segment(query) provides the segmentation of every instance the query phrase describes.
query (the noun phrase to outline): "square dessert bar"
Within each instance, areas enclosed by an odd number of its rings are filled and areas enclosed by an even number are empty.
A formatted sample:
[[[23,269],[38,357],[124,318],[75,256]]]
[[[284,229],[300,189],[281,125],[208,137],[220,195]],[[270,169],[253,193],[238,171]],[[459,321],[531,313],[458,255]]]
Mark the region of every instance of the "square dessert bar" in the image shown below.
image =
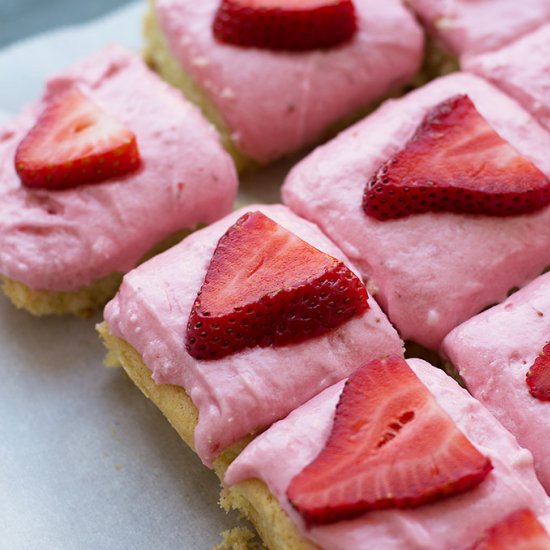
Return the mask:
[[[219,41],[213,34],[213,24],[221,0],[153,0],[146,24],[146,59],[164,78],[184,91],[185,95],[200,105],[224,136],[225,143],[241,166],[252,160],[263,164],[317,141],[334,125],[411,80],[419,68],[423,50],[423,34],[413,15],[405,8],[400,0],[366,0],[354,1],[357,29],[351,40],[335,47],[302,51],[274,51],[262,48],[237,46]]]
[[[485,78],[514,98],[540,122],[546,129],[550,130],[550,21],[537,30],[512,43],[497,50],[483,54],[465,57],[463,61],[463,68]]]
[[[550,339],[550,274],[545,274],[511,296],[507,300],[469,320],[452,331],[444,340],[442,350],[458,370],[472,394],[484,404],[516,437],[520,444],[533,453],[537,473],[546,490],[550,490],[550,402],[532,396],[526,375],[532,368],[536,359],[543,353],[544,346]],[[550,381],[550,369],[546,376]]]
[[[39,315],[54,313],[88,314],[114,296],[122,276],[157,246],[163,247],[202,224],[211,223],[229,212],[235,199],[238,182],[232,160],[222,147],[215,131],[195,107],[148,69],[137,55],[112,46],[87,59],[48,81],[42,98],[0,129],[0,276],[4,281],[4,290],[16,305]],[[94,134],[93,124],[103,124],[100,132],[123,126],[125,132],[134,135],[140,159],[139,168],[121,176],[113,176],[101,182],[64,184],[69,172],[75,172],[76,161],[70,160],[54,170],[26,173],[31,183],[24,185],[18,171],[25,167],[23,161],[15,166],[25,140],[46,141],[33,149],[55,156],[68,155],[81,144],[81,139],[89,139],[91,148],[100,148],[103,136]],[[99,175],[109,163],[114,170],[124,159],[122,148],[79,161],[83,174],[92,165]],[[52,189],[52,177],[57,175],[61,185]],[[38,188],[32,177],[43,177],[42,185]]]
[[[465,55],[495,50],[530,32],[546,22],[550,22],[550,3],[546,0],[527,0],[520,2],[513,0],[485,0],[481,1],[461,0],[405,0],[411,9],[415,11],[428,30],[449,53],[461,58]]]
[[[177,246],[142,265],[126,275],[118,293],[105,309],[105,323],[101,329],[109,348],[140,387],[161,409],[189,445],[193,447],[208,466],[226,449],[249,434],[265,428],[330,385],[348,376],[359,362],[391,353],[402,354],[402,341],[372,298],[368,299],[369,308],[321,335],[282,345],[264,345],[246,348],[216,359],[196,359],[185,336],[191,316],[197,309],[195,302],[219,241],[227,244],[228,238],[220,239],[231,227],[237,235],[245,234],[241,225],[234,223],[246,213],[257,211],[321,251],[347,264],[347,258],[314,225],[299,218],[282,205],[247,207],[188,237]],[[245,293],[253,284],[253,273],[266,273],[261,266],[269,264],[270,258],[260,258],[248,276],[232,273],[231,262],[219,277],[229,285],[219,295],[231,301],[231,293]],[[242,327],[261,321],[243,321],[224,332],[224,337],[233,331],[236,339]],[[297,268],[283,262],[282,269],[290,272]],[[258,319],[251,310],[246,319]],[[254,249],[245,253],[254,259]],[[199,297],[206,300],[204,287]]]
[[[547,207],[528,214],[501,217],[447,212],[428,212],[383,221],[365,214],[363,202],[366,185],[386,162],[403,149],[418,129],[427,113],[450,98],[466,93],[478,112],[498,135],[515,149],[543,179],[550,174],[550,136],[514,101],[480,78],[464,73],[456,73],[436,80],[400,99],[387,101],[378,110],[325,145],[320,147],[293,168],[283,186],[283,201],[296,213],[316,223],[338,244],[367,280],[371,291],[403,338],[435,350],[449,331],[484,308],[503,300],[511,288],[522,286],[537,276],[550,262],[550,211]],[[451,167],[469,159],[457,149],[450,153],[434,145],[428,150]],[[484,168],[495,156],[491,150],[486,160],[478,156],[479,151],[472,155]]]
[[[389,550],[416,549],[469,549],[489,528],[519,509],[528,508],[535,514],[544,515],[549,513],[549,500],[536,478],[530,453],[518,446],[515,440],[485,408],[442,371],[419,359],[409,359],[409,366],[435,399],[438,405],[480,454],[490,460],[493,468],[478,485],[463,492],[412,507],[369,510],[355,517],[322,523],[307,523],[299,509],[289,501],[289,488],[303,468],[315,459],[327,467],[327,477],[331,476],[330,466],[337,468],[337,462],[328,462],[325,445],[334,423],[333,435],[336,431],[335,417],[344,406],[343,396],[338,402],[344,386],[343,381],[329,388],[275,424],[246,447],[230,466],[225,476],[226,487],[222,501],[226,506],[236,508],[251,518],[268,547],[274,549],[379,549]],[[426,481],[421,462],[414,476],[401,476],[409,460],[418,460],[414,450],[398,454],[390,469],[394,479],[413,486]],[[421,411],[418,418],[403,426],[393,440],[385,439],[387,446],[400,445],[408,437],[407,430],[421,430]],[[350,459],[348,467],[358,473],[359,461]],[[389,401],[384,411],[395,411],[398,403]],[[362,495],[364,485],[357,480],[357,493]],[[346,488],[340,479],[339,494],[346,493]],[[360,421],[346,411],[349,422]],[[370,421],[376,424],[381,418],[375,415]],[[418,439],[418,447],[423,445],[422,439]],[[370,432],[362,436],[367,440]]]

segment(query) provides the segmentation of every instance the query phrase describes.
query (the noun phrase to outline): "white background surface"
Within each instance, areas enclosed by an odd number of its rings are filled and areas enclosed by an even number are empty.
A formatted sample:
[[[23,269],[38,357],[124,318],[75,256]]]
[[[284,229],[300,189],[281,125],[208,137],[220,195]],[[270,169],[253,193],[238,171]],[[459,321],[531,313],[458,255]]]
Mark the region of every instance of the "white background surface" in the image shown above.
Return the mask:
[[[227,517],[217,506],[219,487],[217,480],[179,438],[159,412],[119,370],[102,368],[104,350],[93,328],[100,317],[85,321],[68,318],[36,319],[13,308],[4,297],[0,298],[0,548],[32,550],[37,549],[207,549],[218,542],[220,532],[236,525],[235,517]],[[112,41],[138,50],[141,43],[141,19],[145,3],[140,2],[99,21],[79,27],[42,35],[0,51],[0,122],[6,113],[16,113],[23,105],[39,97],[45,77]],[[278,199],[278,187],[291,160],[244,181],[240,199],[249,200],[259,196],[269,201]]]

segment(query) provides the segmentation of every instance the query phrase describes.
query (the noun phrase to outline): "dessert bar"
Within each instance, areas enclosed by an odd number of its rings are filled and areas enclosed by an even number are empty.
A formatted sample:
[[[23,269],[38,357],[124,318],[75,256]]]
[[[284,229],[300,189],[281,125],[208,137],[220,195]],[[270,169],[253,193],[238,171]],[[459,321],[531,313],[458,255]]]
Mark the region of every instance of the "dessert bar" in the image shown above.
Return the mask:
[[[423,34],[414,17],[399,0],[334,1],[328,20],[333,22],[322,32],[312,33],[320,17],[312,2],[287,6],[275,3],[273,19],[292,27],[275,39],[276,30],[269,26],[269,14],[262,16],[262,7],[243,7],[234,14],[229,8],[239,3],[216,0],[156,0],[151,2],[145,30],[146,43],[145,54],[150,65],[169,82],[183,90],[186,96],[201,106],[223,135],[224,142],[241,167],[253,162],[264,164],[321,139],[330,128],[410,81],[420,67],[423,48]],[[312,34],[319,39],[334,31],[337,39],[342,25],[350,31],[347,39],[330,44],[313,42],[306,44],[286,43],[292,37]],[[245,28],[224,33],[220,21],[230,24],[234,19]],[[347,26],[339,21],[339,4],[346,15],[352,13],[353,21]],[[253,38],[272,37],[270,41],[255,43]],[[225,34],[235,37],[232,42]],[[249,37],[254,28],[257,32]]]
[[[369,288],[403,338],[437,351],[444,336],[453,328],[485,308],[504,299],[511,288],[522,286],[540,274],[550,262],[549,157],[550,135],[517,103],[480,78],[464,73],[456,73],[438,79],[399,99],[387,101],[375,112],[308,156],[292,169],[283,186],[283,201],[297,214],[318,224],[359,269]]]
[[[38,315],[57,313],[89,314],[113,296],[124,272],[130,270],[146,255],[177,241],[182,235],[222,217],[232,209],[238,182],[232,160],[222,147],[215,131],[195,107],[148,69],[137,55],[112,46],[84,60],[65,72],[49,79],[42,98],[0,129],[0,274],[5,292],[16,305]]]
[[[252,519],[269,548],[278,549],[404,549],[469,549],[495,525],[519,510],[529,509],[533,515],[548,515],[549,500],[534,473],[532,458],[485,408],[442,371],[419,359],[402,360],[394,357],[384,361],[374,361],[359,368],[348,380],[331,387],[274,425],[248,445],[230,466],[225,476],[227,486],[223,500],[226,506],[236,508]]]
[[[359,362],[393,353],[402,354],[402,341],[363,285],[341,251],[312,224],[300,218],[281,205],[247,207],[188,237],[177,246],[145,263],[126,275],[118,293],[105,309],[105,323],[100,328],[108,347],[130,376],[161,409],[187,442],[194,448],[205,464],[211,465],[223,451],[250,434],[266,427],[330,385],[348,376]]]

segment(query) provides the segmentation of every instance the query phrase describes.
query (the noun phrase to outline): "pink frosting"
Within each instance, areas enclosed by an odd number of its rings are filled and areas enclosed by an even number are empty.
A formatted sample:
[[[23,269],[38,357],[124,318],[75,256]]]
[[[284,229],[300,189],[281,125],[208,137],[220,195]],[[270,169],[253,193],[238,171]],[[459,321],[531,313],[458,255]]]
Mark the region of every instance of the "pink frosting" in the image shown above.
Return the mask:
[[[369,299],[370,309],[323,336],[287,346],[249,349],[216,361],[196,361],[185,351],[184,341],[186,326],[190,311],[219,238],[245,212],[259,210],[322,251],[348,262],[342,252],[313,225],[299,218],[282,205],[247,207],[192,235],[175,247],[126,275],[118,294],[106,307],[105,318],[111,331],[131,344],[139,351],[157,383],[184,387],[199,411],[199,422],[195,432],[195,446],[199,455],[207,464],[228,445],[253,431],[267,426],[281,418],[328,386],[348,376],[358,364],[369,359],[393,353],[402,354],[402,342],[373,299]]]
[[[533,30],[545,22],[550,21],[550,2],[546,0],[473,0],[406,0],[407,4],[416,12],[427,27],[453,53],[459,56],[493,50],[502,46]]]
[[[200,85],[220,112],[232,131],[233,139],[244,153],[260,162],[267,162],[316,140],[328,125],[381,97],[390,90],[407,82],[417,72],[421,61],[423,45],[422,33],[414,18],[403,6],[400,0],[362,0],[355,2],[360,29],[352,42],[336,49],[301,53],[274,52],[251,48],[240,48],[220,43],[212,35],[212,22],[220,0],[156,0],[156,13],[172,54],[178,59],[182,66]]]
[[[528,215],[503,218],[446,213],[415,215],[403,219],[381,222],[364,214],[361,205],[364,186],[375,171],[407,142],[428,110],[439,102],[459,93],[468,94],[480,112],[499,134],[550,177],[550,136],[515,102],[481,79],[465,73],[457,73],[434,81],[398,100],[388,101],[376,112],[315,151],[292,170],[283,187],[283,201],[300,215],[318,224],[343,250],[369,280],[375,296],[404,339],[414,340],[430,348],[437,349],[442,339],[451,329],[488,306],[503,300],[511,287],[523,285],[538,275],[550,261],[550,208]]]
[[[540,123],[550,130],[550,22],[518,41],[495,52],[465,58],[462,64],[463,68],[486,78],[517,100],[538,119]]]
[[[47,81],[44,97],[0,130],[0,272],[33,288],[57,291],[77,290],[108,274],[129,271],[153,245],[176,231],[195,228],[197,224],[214,222],[231,210],[238,183],[233,163],[221,146],[214,130],[197,109],[147,69],[138,56],[113,46],[83,61],[68,71]],[[126,125],[136,134],[143,165],[139,171],[126,177],[64,191],[31,190],[21,186],[14,167],[14,154],[19,142],[34,124],[49,98],[76,84],[91,99]]]
[[[481,401],[517,438],[519,442],[533,453],[536,470],[543,485],[550,491],[550,402],[540,401],[529,394],[525,378],[527,372],[544,346],[550,339],[550,274],[545,274],[501,304],[473,318],[451,332],[443,342],[443,351],[458,369],[473,395]]]
[[[288,502],[285,495],[290,482],[322,449],[332,427],[334,410],[344,383],[332,386],[276,424],[252,442],[237,458],[228,469],[224,480],[231,485],[250,478],[258,478],[266,482],[270,490],[304,535],[325,550],[368,550],[373,549],[396,550],[461,549],[470,547],[485,530],[518,508],[529,507],[537,514],[550,513],[550,501],[535,477],[531,454],[518,446],[512,435],[505,430],[485,408],[443,372],[418,359],[412,359],[407,362],[420,379],[434,395],[440,405],[453,419],[459,428],[482,453],[490,458],[494,469],[478,487],[468,492],[413,509],[370,512],[357,519],[306,530],[301,518]]]

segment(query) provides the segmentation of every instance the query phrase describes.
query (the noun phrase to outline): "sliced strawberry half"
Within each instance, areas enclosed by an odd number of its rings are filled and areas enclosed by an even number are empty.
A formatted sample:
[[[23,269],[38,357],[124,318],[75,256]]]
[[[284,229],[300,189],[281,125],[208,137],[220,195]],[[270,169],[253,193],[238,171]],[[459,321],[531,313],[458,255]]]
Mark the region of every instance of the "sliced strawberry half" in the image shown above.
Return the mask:
[[[538,168],[498,135],[466,95],[459,95],[442,102],[430,110],[410,141],[382,166],[367,185],[363,197],[363,208],[365,213],[380,220],[396,219],[413,214],[432,212],[447,212],[505,216],[532,212],[545,206],[550,202],[550,182]]]
[[[335,47],[351,40],[356,31],[357,27],[354,5],[351,0],[222,0],[214,21],[213,28],[214,36],[222,42],[243,47],[254,47],[273,50],[283,50],[300,51]]]
[[[531,395],[536,398],[543,401],[550,401],[550,341],[543,348],[542,352],[536,359],[526,375],[526,381]]]
[[[550,550],[550,538],[548,534],[531,510],[527,509],[523,509],[515,512],[489,530],[483,539],[479,541],[473,546],[471,550]]]
[[[63,189],[81,185],[102,182],[113,177],[122,176],[140,168],[140,158],[135,135],[131,131],[88,98],[78,88],[72,88],[55,96],[45,109],[34,126],[19,144],[15,158],[15,167],[23,185],[34,188]]]
[[[308,524],[325,524],[356,517],[370,510],[394,508],[411,508],[471,489],[483,481],[492,468],[491,462],[476,449],[437,403],[433,396],[401,357],[392,356],[384,360],[375,360],[358,369],[348,380],[337,405],[332,431],[324,448],[314,460],[292,479],[287,491],[288,499]]]
[[[186,349],[193,358],[206,360],[217,359],[249,347],[279,345],[297,342],[323,334],[368,309],[367,292],[362,282],[340,261],[316,249],[260,212],[244,214],[225,234],[218,243],[207,271],[204,282],[193,305],[187,326]]]

